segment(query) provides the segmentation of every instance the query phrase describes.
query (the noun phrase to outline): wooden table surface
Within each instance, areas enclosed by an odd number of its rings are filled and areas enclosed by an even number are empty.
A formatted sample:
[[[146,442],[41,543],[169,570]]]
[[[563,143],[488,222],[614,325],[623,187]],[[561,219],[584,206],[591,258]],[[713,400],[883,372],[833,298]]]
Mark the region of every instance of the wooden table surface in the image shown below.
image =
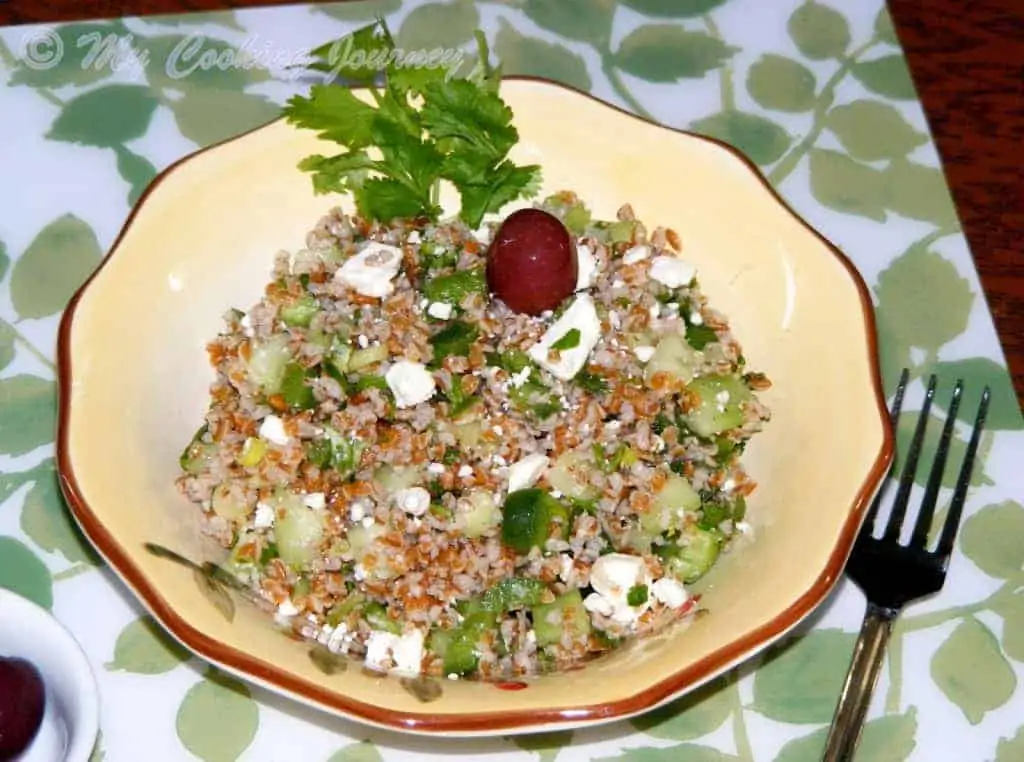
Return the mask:
[[[1021,0],[971,0],[968,13],[963,0],[889,0],[889,5],[938,146],[1012,374],[1019,399],[1024,399],[1024,176],[1018,151],[1024,143],[1024,4]],[[0,25],[33,23],[283,4],[288,0],[0,0]]]

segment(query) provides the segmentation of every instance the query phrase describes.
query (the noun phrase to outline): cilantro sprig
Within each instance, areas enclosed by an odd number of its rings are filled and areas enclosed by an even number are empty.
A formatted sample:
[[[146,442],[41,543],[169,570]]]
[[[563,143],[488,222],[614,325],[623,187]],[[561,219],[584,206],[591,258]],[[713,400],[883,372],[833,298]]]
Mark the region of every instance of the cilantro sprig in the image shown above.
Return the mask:
[[[387,224],[397,218],[426,218],[434,222],[440,217],[439,190],[442,179],[450,182],[461,196],[459,216],[469,227],[478,228],[486,214],[498,212],[507,202],[535,196],[541,179],[539,165],[518,166],[507,157],[519,138],[509,106],[499,97],[500,69],[491,67],[486,39],[478,32],[479,63],[467,77],[455,78],[439,66],[411,65],[403,58],[382,18],[346,37],[313,50],[310,70],[335,73],[341,51],[352,60],[379,63],[343,70],[348,80],[367,87],[372,103],[364,100],[342,85],[315,84],[308,95],[291,97],[283,111],[288,122],[317,132],[322,139],[339,144],[345,151],[332,155],[312,154],[301,161],[298,168],[310,174],[317,194],[352,193],[360,216]]]

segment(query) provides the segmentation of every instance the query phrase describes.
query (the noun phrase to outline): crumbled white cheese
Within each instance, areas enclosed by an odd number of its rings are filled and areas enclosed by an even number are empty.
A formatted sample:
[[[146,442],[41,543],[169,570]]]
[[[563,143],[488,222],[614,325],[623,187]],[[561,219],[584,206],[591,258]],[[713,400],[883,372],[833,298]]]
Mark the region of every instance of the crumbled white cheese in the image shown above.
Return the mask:
[[[278,606],[275,615],[275,620],[280,624],[286,625],[290,619],[297,615],[300,611],[295,606],[290,599],[287,599]]]
[[[545,333],[541,339],[528,350],[529,357],[561,380],[567,381],[576,376],[586,363],[590,353],[599,341],[601,333],[601,324],[592,298],[586,293],[577,297],[564,313]],[[573,328],[579,331],[579,343],[573,348],[560,350],[557,361],[550,361],[548,357],[551,346],[562,338]]]
[[[655,353],[655,348],[648,345],[642,345],[634,347],[634,352],[637,358],[643,363],[647,363]]]
[[[393,668],[397,671],[418,674],[421,670],[424,647],[424,633],[419,630],[412,630],[401,636],[389,632],[373,630],[370,634],[366,644],[367,651],[365,661],[367,667],[380,671],[387,671]]]
[[[656,321],[660,316],[660,304],[656,303],[650,307],[648,311],[651,320]]]
[[[531,374],[531,367],[526,367],[511,376],[509,383],[513,388],[518,388],[527,382]]]
[[[620,279],[613,280],[612,287],[613,289],[617,289],[624,288],[626,284],[624,280]]]
[[[411,244],[418,244],[421,240],[421,236],[418,230],[412,230],[407,236],[407,242]]]
[[[696,269],[688,263],[674,256],[660,255],[652,261],[649,272],[650,277],[671,288],[678,288],[689,284],[696,273]]]
[[[689,317],[690,323],[694,325],[701,325],[705,322],[701,313],[697,311],[692,311]]]
[[[632,247],[623,254],[623,264],[628,265],[635,264],[647,258],[650,254],[650,248],[646,245],[641,244]]]
[[[363,296],[381,298],[391,294],[394,290],[392,279],[398,274],[402,259],[402,250],[396,247],[371,241],[364,249],[345,261],[335,274],[336,280],[352,288]]]
[[[396,492],[394,496],[395,501],[399,508],[405,512],[413,516],[421,516],[428,510],[430,503],[430,495],[428,491],[421,487],[410,487]]]
[[[723,483],[721,487],[722,491],[726,492],[730,492],[735,489],[736,483],[734,479],[730,477],[726,479]]]
[[[504,430],[500,424],[494,424],[492,429],[496,435],[501,436],[504,434]]]
[[[453,306],[450,304],[442,302],[435,302],[430,304],[427,310],[428,315],[440,320],[447,320],[452,316],[453,310]]]
[[[380,671],[386,671],[391,667],[393,650],[398,641],[398,636],[391,632],[372,630],[366,642],[366,650],[365,663],[367,667]]]
[[[331,629],[324,644],[332,653],[341,653],[348,650],[355,635],[349,631],[346,624],[341,623],[336,627]]]
[[[308,507],[315,510],[323,510],[326,506],[326,499],[325,494],[321,492],[307,494],[303,498],[304,504]]]
[[[273,443],[280,446],[287,446],[291,440],[284,428],[284,423],[279,417],[272,415],[268,415],[263,421],[258,432],[260,437]]]
[[[546,468],[549,462],[549,458],[543,454],[535,453],[526,456],[510,466],[508,472],[508,488],[510,492],[529,488],[534,484]]]
[[[642,558],[620,553],[611,553],[598,558],[592,566],[590,577],[590,583],[594,591],[584,599],[583,605],[589,611],[599,613],[622,625],[632,625],[649,607],[649,601],[637,606],[630,606],[628,602],[628,593],[634,586],[650,584],[650,575]]]
[[[397,671],[419,674],[421,670],[424,650],[424,635],[423,631],[416,629],[403,634],[394,645],[392,651],[392,657]]]
[[[589,288],[593,284],[593,280],[597,270],[597,260],[590,248],[586,245],[578,244],[576,249],[577,253],[578,273],[576,287],[577,291]]]
[[[468,465],[463,465],[458,469],[457,475],[462,478],[472,476],[474,472],[472,467]]]
[[[615,310],[611,310],[608,314],[609,321],[612,327],[617,330],[621,327],[621,321],[619,315]]]
[[[559,556],[560,568],[558,575],[563,582],[568,582],[574,567],[574,560],[572,556],[568,554],[563,554]]]
[[[253,525],[255,529],[261,529],[270,528],[274,523],[276,517],[274,509],[269,505],[263,502],[257,502],[256,511],[254,516]]]
[[[250,315],[246,314],[239,321],[240,326],[244,334],[249,337],[253,337],[255,334]]]
[[[433,376],[423,364],[409,361],[402,360],[395,363],[390,367],[385,375],[386,382],[394,395],[397,408],[408,408],[426,401],[434,394],[436,384]]]
[[[367,516],[362,519],[361,523],[364,528],[368,528],[372,526],[376,523],[375,517],[371,516]]]
[[[369,340],[367,336],[360,334],[357,338],[357,342],[360,348],[366,349],[369,345]]]
[[[366,509],[365,504],[360,501],[354,501],[349,508],[349,513],[351,521],[356,522],[361,522],[366,515]]]
[[[360,581],[365,580],[367,576],[367,572],[365,568],[362,564],[358,563],[353,567],[353,576],[355,580]]]
[[[687,591],[681,583],[676,580],[669,577],[663,577],[654,582],[650,587],[650,593],[657,600],[670,608],[678,608],[685,604],[689,598]]]
[[[427,468],[428,472],[432,474],[439,475],[446,471],[445,465],[438,463],[430,463]]]
[[[735,522],[734,527],[736,531],[745,534],[751,534],[753,531],[753,527],[749,522],[743,521],[738,521],[740,522]]]

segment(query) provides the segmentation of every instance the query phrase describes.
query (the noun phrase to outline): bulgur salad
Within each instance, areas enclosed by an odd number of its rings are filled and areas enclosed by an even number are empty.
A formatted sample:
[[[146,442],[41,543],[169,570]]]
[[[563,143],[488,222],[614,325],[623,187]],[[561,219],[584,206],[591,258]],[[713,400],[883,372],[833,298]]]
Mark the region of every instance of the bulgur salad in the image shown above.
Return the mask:
[[[207,347],[216,376],[203,424],[182,454],[178,488],[197,508],[203,531],[229,552],[223,568],[254,592],[287,630],[382,671],[498,679],[567,669],[697,610],[688,586],[704,575],[744,529],[745,499],[756,487],[739,462],[745,445],[770,417],[757,393],[770,385],[764,375],[749,371],[725,317],[709,307],[685,251],[685,231],[646,227],[625,204],[614,220],[596,220],[574,192],[560,192],[503,218],[495,214],[506,202],[529,195],[535,167],[504,169],[504,154],[517,137],[512,127],[508,142],[491,163],[519,180],[478,205],[465,187],[461,215],[442,219],[430,195],[401,214],[379,212],[383,198],[365,177],[326,182],[322,173],[334,158],[313,157],[304,164],[321,191],[351,190],[356,209],[336,209],[319,221],[300,251],[278,253],[263,299],[246,310],[229,310],[225,328]],[[454,80],[498,98],[489,69],[480,80]],[[423,114],[441,91],[429,83],[408,87],[424,94]]]

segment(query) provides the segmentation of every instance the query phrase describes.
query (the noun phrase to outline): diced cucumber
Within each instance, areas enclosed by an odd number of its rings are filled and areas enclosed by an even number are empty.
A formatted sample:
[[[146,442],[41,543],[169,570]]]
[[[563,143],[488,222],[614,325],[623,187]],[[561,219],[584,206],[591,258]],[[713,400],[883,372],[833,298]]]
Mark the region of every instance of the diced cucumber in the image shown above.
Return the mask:
[[[283,510],[275,525],[275,534],[280,558],[287,564],[294,567],[303,567],[315,558],[324,530],[322,514],[306,506],[298,495],[286,495],[279,498],[278,505]]]
[[[608,226],[608,235],[610,243],[614,244],[619,243],[631,243],[634,237],[637,224],[635,220],[620,220],[612,223]]]
[[[329,625],[336,628],[340,623],[346,620],[350,614],[359,609],[361,609],[365,601],[365,597],[360,593],[353,593],[330,609],[326,618]]]
[[[502,514],[489,491],[480,489],[469,491],[459,503],[459,507],[464,510],[459,515],[458,522],[463,534],[469,538],[475,538],[498,526],[502,519]]]
[[[453,425],[454,434],[462,447],[468,449],[475,448],[478,444],[483,431],[483,425],[481,421],[477,420],[463,423],[458,423]]]
[[[434,641],[444,649],[443,666],[444,674],[466,675],[476,670],[479,660],[477,646],[486,631],[496,629],[497,617],[491,612],[481,611],[466,617],[458,628],[450,631],[448,636]]]
[[[280,393],[284,400],[290,407],[300,410],[308,410],[316,407],[317,402],[312,389],[307,383],[307,372],[298,362],[289,362],[285,367],[280,384]]]
[[[551,603],[534,605],[532,612],[534,630],[539,648],[561,642],[563,632],[568,631],[574,640],[584,639],[589,636],[591,629],[591,619],[583,604],[582,595],[578,589],[572,589]]]
[[[557,458],[545,476],[552,488],[575,500],[586,500],[596,498],[599,493],[590,483],[590,473],[594,466],[583,451],[575,450],[565,452]]]
[[[388,351],[386,345],[382,344],[378,344],[366,348],[353,351],[347,365],[347,370],[353,372],[357,371],[383,361],[388,358]]]
[[[653,536],[661,534],[673,527],[681,526],[682,513],[694,511],[700,508],[701,500],[699,495],[684,477],[674,474],[669,476],[659,492],[655,495],[654,502],[650,509],[640,515],[641,526],[646,533]]]
[[[208,431],[208,425],[204,424],[194,435],[192,439],[180,455],[179,460],[180,468],[190,474],[195,475],[200,473],[208,468],[216,454],[216,444],[203,441]]]
[[[487,611],[497,614],[501,614],[521,608],[530,608],[540,604],[547,593],[547,585],[540,580],[526,577],[510,577],[501,580],[489,588],[476,600],[469,602],[465,609],[467,615],[480,611]]]
[[[249,507],[244,500],[240,500],[232,493],[230,485],[222,484],[214,489],[211,500],[211,507],[215,514],[223,518],[233,521],[242,519],[249,511]]]
[[[374,601],[367,603],[363,611],[363,616],[372,629],[389,632],[396,634],[401,634],[402,628],[401,623],[388,617],[387,608],[384,604]]]
[[[359,524],[349,528],[347,535],[350,552],[354,559],[359,559],[365,555],[378,538],[386,533],[386,528],[382,525],[375,523],[367,527]]]
[[[591,220],[591,212],[582,204],[571,206],[564,216],[563,221],[566,228],[574,235],[579,236],[584,233]]]
[[[685,584],[692,583],[704,575],[713,565],[720,554],[723,538],[720,532],[714,529],[705,529],[690,524],[677,541],[658,547],[657,552],[662,558],[668,573]]]
[[[504,544],[520,553],[526,554],[534,547],[543,547],[549,536],[550,526],[553,521],[560,521],[565,528],[568,523],[568,511],[560,502],[542,489],[533,488],[515,491],[508,495],[502,508],[502,540]]]
[[[278,393],[285,373],[285,369],[292,358],[287,337],[282,335],[277,335],[253,347],[248,364],[249,379],[268,394]]]
[[[459,306],[464,298],[468,293],[486,293],[487,289],[486,277],[483,266],[468,270],[461,270],[446,275],[438,276],[427,281],[423,290],[424,297],[433,302],[441,302]]]
[[[423,478],[423,470],[417,467],[382,465],[374,473],[373,480],[389,493],[393,493],[419,484]]]
[[[688,390],[699,398],[699,404],[684,416],[684,422],[698,436],[709,437],[739,426],[743,423],[743,415],[742,404],[751,398],[751,393],[740,377],[732,375],[709,375],[696,378],[688,384]]]
[[[694,370],[698,363],[697,354],[693,348],[688,345],[683,337],[677,334],[668,334],[659,341],[653,354],[644,369],[645,379],[648,383],[657,372],[666,372],[684,384],[692,381],[694,374]]]
[[[308,327],[319,309],[316,298],[309,294],[305,294],[297,300],[280,308],[279,314],[283,322],[287,325],[295,327]]]

